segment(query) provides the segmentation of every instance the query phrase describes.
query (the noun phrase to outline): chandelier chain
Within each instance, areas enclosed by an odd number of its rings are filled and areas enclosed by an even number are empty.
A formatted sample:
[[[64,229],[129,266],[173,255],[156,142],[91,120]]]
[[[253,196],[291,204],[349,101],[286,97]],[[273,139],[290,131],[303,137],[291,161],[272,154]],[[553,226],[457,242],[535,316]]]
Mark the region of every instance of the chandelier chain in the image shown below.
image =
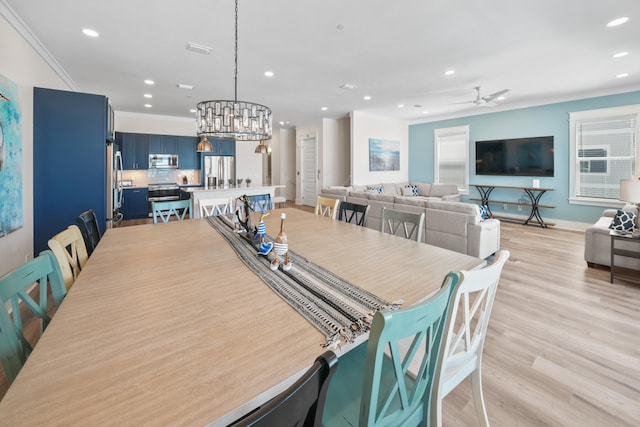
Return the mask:
[[[234,100],[237,101],[237,79],[238,71],[237,73],[238,65],[238,0],[235,0],[235,49],[234,72],[235,85],[234,92]]]

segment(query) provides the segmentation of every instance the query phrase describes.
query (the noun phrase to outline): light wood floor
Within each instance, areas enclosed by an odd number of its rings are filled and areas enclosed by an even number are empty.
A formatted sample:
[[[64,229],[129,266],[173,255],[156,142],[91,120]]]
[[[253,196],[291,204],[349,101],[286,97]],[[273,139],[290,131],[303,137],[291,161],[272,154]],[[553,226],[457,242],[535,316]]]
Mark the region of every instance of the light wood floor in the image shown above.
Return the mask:
[[[583,259],[584,233],[522,226],[503,222],[501,246],[511,252],[511,257],[504,268],[490,322],[483,360],[484,395],[492,427],[551,426],[640,426],[640,285],[618,281],[610,285],[608,269],[588,268]],[[445,426],[478,426],[471,398],[470,384],[467,379],[446,398],[443,409]],[[122,225],[135,225],[135,220]]]

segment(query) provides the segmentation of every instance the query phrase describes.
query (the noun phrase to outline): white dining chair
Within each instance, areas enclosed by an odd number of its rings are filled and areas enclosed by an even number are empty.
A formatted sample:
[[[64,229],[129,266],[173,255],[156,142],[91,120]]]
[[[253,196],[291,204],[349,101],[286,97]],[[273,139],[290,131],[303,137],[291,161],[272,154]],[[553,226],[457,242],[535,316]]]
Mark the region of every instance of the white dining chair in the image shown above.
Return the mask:
[[[214,199],[199,199],[200,215],[202,217],[215,216],[227,214],[232,212],[232,204],[231,199],[227,198],[218,198]]]
[[[435,372],[431,408],[431,426],[442,427],[442,400],[467,377],[471,376],[472,395],[477,416],[481,426],[488,427],[489,423],[482,390],[482,355],[489,319],[502,270],[510,255],[508,250],[500,250],[490,265],[482,269],[470,271],[460,271],[461,280],[454,291],[445,328],[440,360]]]

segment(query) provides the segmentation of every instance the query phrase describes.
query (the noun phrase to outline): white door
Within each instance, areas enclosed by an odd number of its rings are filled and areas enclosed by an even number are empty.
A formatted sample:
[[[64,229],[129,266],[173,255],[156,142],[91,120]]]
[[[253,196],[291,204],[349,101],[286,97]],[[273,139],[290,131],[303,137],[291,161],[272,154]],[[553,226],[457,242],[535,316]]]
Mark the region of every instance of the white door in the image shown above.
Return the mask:
[[[319,172],[317,164],[317,147],[316,136],[311,136],[302,140],[302,176],[301,180],[302,188],[302,199],[303,205],[311,206],[315,206],[317,197],[317,185]]]

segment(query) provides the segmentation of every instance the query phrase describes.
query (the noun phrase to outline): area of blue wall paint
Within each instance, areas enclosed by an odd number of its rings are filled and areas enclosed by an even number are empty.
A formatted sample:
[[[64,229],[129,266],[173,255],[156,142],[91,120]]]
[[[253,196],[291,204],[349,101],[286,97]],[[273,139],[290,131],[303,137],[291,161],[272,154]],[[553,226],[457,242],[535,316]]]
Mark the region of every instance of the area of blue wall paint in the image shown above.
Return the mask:
[[[552,188],[556,190],[545,194],[542,202],[557,208],[543,210],[543,217],[588,223],[596,220],[602,212],[603,206],[594,206],[572,205],[568,203],[569,191],[569,113],[573,112],[629,105],[640,104],[640,90],[623,94],[592,98],[507,111],[413,125],[409,126],[409,177],[410,181],[433,182],[434,176],[434,129],[469,125],[470,135],[469,159],[471,184],[482,184],[512,186],[531,186],[533,177],[508,177],[476,176],[474,168],[475,150],[475,140],[481,140],[554,135],[555,160],[555,177],[540,177],[540,187]],[[501,193],[496,189],[494,195],[501,200],[517,200],[523,195],[513,191]],[[511,214],[523,214],[510,206],[505,212]],[[469,197],[477,197],[476,189],[471,187]],[[497,210],[503,212],[501,205]]]

